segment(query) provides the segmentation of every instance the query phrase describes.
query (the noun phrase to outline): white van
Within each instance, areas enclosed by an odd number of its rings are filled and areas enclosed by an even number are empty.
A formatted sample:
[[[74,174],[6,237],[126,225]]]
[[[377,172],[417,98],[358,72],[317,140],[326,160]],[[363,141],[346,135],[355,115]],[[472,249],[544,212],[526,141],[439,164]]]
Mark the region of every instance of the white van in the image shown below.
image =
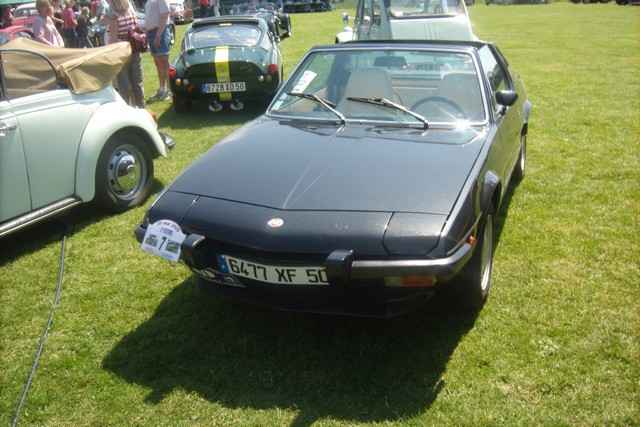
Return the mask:
[[[358,0],[356,8],[356,14],[353,27],[349,26],[336,36],[336,44],[351,40],[382,39],[408,39],[466,40],[477,40],[473,33],[464,0]],[[343,21],[348,24],[349,14],[343,13]]]

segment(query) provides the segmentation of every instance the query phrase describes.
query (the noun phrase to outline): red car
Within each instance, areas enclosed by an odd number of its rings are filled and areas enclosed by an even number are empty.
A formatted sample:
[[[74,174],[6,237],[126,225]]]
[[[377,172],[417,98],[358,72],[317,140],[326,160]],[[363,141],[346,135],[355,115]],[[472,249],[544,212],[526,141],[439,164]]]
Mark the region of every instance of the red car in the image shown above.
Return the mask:
[[[34,3],[26,3],[17,6],[13,11],[13,25],[17,25],[24,26],[30,29],[34,28],[33,27],[33,22],[38,13]]]
[[[35,38],[33,32],[26,27],[18,25],[12,26],[0,29],[0,45],[3,45],[13,39],[21,37],[25,37],[34,40]]]

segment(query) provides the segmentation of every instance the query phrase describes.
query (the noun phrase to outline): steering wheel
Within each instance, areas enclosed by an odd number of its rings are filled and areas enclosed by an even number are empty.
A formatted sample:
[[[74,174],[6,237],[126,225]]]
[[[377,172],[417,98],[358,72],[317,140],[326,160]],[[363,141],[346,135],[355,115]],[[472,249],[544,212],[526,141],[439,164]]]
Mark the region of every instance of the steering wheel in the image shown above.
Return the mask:
[[[417,101],[411,108],[412,111],[416,111],[417,108],[423,104],[430,102],[438,102],[443,103],[447,105],[456,111],[462,117],[466,116],[461,106],[453,101],[449,99],[439,96],[428,96]]]

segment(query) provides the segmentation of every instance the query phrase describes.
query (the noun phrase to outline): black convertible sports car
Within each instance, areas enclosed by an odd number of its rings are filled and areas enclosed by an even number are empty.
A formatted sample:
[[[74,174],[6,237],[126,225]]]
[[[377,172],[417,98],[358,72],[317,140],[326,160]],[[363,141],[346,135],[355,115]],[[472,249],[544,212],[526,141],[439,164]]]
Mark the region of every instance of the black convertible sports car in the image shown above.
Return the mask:
[[[522,180],[525,172],[527,130],[530,107],[523,84],[494,44],[482,42],[393,41],[386,40],[315,47],[307,53],[276,95],[265,114],[232,133],[192,164],[156,199],[135,231],[143,250],[184,263],[191,268],[198,288],[246,301],[287,310],[388,317],[416,307],[440,289],[457,305],[480,310],[488,296],[495,241],[495,218],[510,181]]]

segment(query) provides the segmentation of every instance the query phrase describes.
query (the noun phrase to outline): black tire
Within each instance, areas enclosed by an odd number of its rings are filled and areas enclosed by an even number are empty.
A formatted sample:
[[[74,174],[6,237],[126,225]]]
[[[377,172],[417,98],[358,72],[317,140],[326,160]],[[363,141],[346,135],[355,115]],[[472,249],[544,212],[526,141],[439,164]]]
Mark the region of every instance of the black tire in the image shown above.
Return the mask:
[[[287,33],[287,37],[291,37],[292,35],[292,20],[290,16],[289,15],[288,22]]]
[[[523,134],[521,137],[520,151],[513,173],[512,178],[512,182],[517,183],[521,182],[524,179],[526,170],[526,162],[527,158],[526,155],[527,135]]]
[[[174,111],[178,114],[187,114],[191,112],[192,108],[192,103],[191,101],[187,101],[176,99],[175,95],[172,101],[173,103]]]
[[[120,131],[112,136],[104,146],[99,156],[95,176],[96,191],[95,196],[96,203],[106,210],[115,213],[119,213],[142,204],[146,200],[150,193],[154,177],[154,170],[153,157],[149,149],[141,137],[130,131]]]
[[[176,31],[175,26],[171,25],[169,26],[170,36],[170,45],[174,45],[176,40]]]
[[[488,297],[490,285],[492,265],[495,242],[495,213],[493,205],[491,203],[487,209],[477,235],[478,240],[472,257],[469,261],[446,288],[446,293],[450,304],[458,308],[474,310],[480,310],[484,305]]]

